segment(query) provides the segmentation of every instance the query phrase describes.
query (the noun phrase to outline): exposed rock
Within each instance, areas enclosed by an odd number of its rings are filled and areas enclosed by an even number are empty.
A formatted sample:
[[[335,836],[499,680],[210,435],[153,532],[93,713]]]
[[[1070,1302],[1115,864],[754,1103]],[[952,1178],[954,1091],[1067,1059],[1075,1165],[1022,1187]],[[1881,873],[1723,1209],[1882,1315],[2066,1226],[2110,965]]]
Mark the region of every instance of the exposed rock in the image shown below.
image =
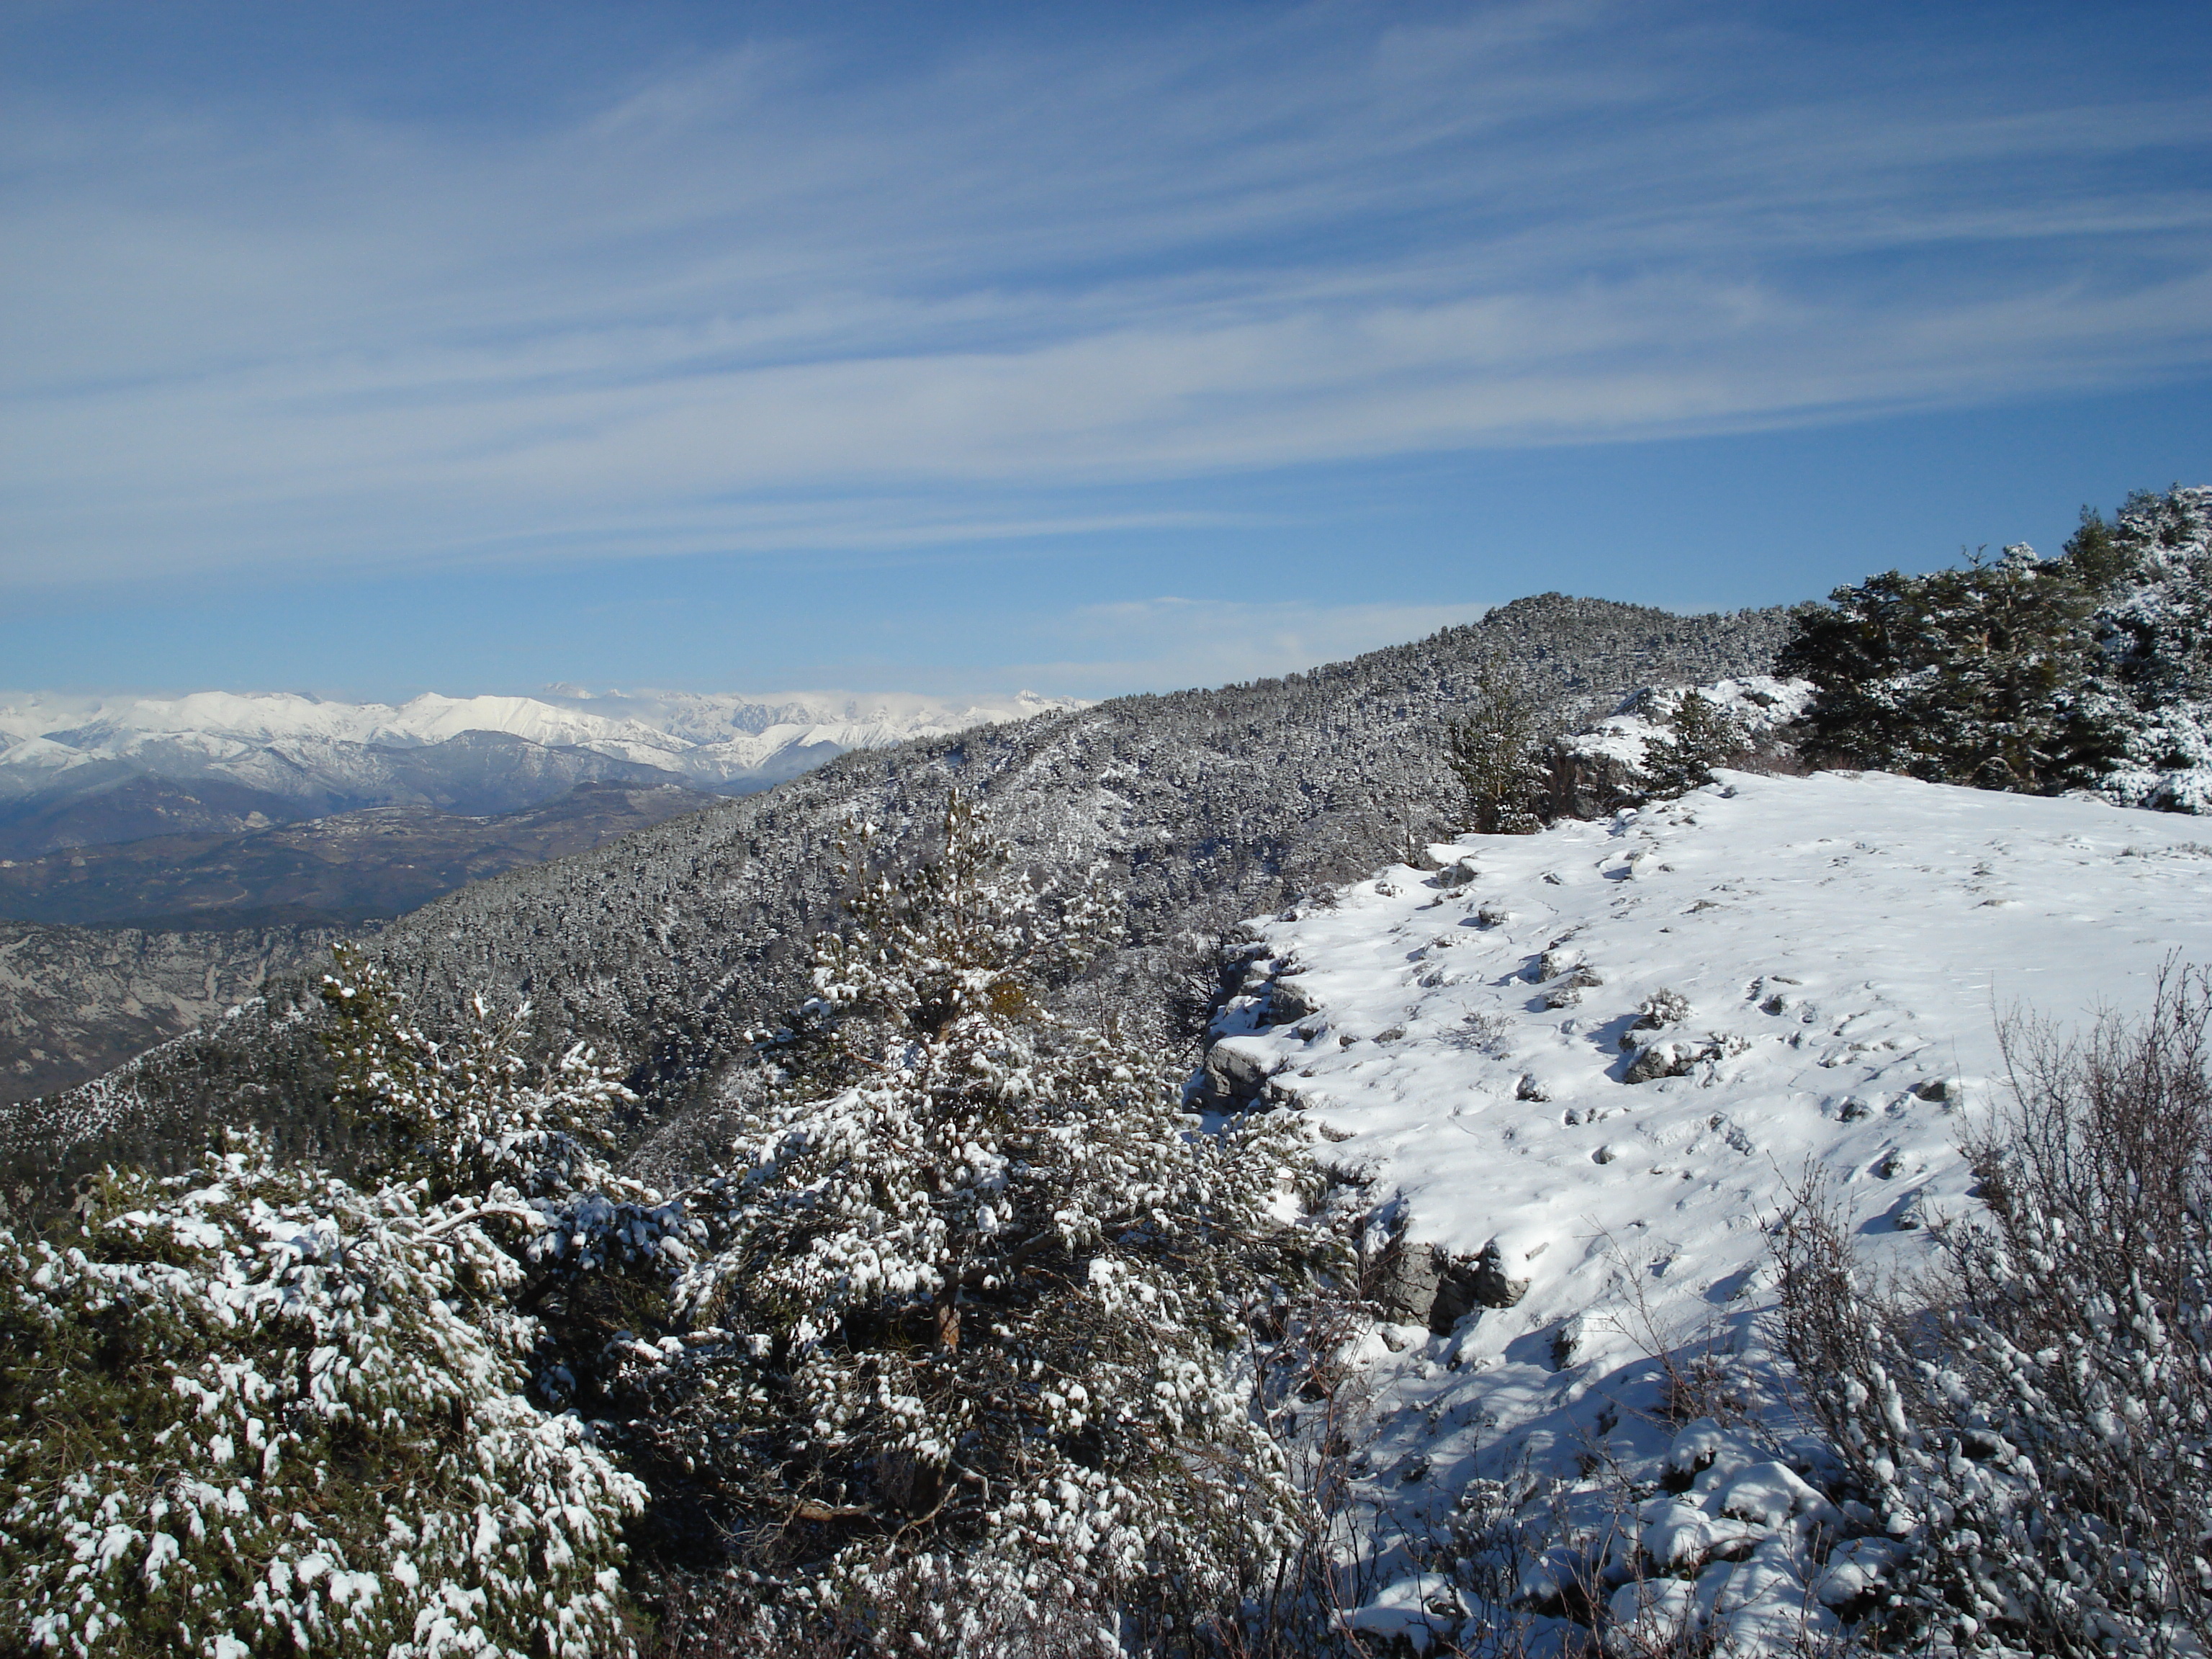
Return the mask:
[[[302,970],[344,933],[328,928],[274,927],[228,931],[155,932],[107,930],[0,922],[0,1102],[22,1101],[82,1082],[214,1018],[258,994],[271,976]]]
[[[1322,1005],[1294,978],[1278,976],[1270,989],[1264,1023],[1270,1024],[1295,1024],[1322,1012]]]
[[[1433,1334],[1447,1334],[1462,1318],[1481,1310],[1510,1308],[1518,1304],[1529,1290],[1531,1278],[1510,1276],[1501,1246],[1494,1239],[1473,1256],[1457,1255],[1433,1245],[1407,1246],[1395,1240],[1382,1264],[1377,1296],[1389,1310],[1405,1317],[1424,1321]]]
[[[1625,1083],[1635,1085],[1689,1073],[1706,1054],[1695,1043],[1669,1041],[1640,1044],[1626,1036],[1622,1040],[1623,1047],[1635,1055],[1622,1077]]]
[[[1639,805],[1648,798],[1643,769],[1614,755],[1583,750],[1567,743],[1555,743],[1543,757],[1544,772],[1534,809],[1547,823],[1566,818],[1592,820],[1605,817],[1624,806]]]
[[[1263,1048],[1231,1036],[1218,1039],[1206,1050],[1202,1067],[1200,1093],[1206,1103],[1222,1107],[1248,1105],[1260,1099],[1268,1078],[1279,1067],[1279,1062]]]
[[[1699,1065],[1744,1052],[1749,1045],[1741,1037],[1717,1034],[1702,1042],[1686,1039],[1643,1042],[1632,1035],[1623,1035],[1620,1048],[1635,1055],[1621,1078],[1626,1084],[1640,1084],[1664,1078],[1688,1075]]]
[[[1476,1302],[1485,1308],[1504,1309],[1516,1305],[1526,1294],[1532,1281],[1528,1276],[1515,1278],[1509,1274],[1504,1249],[1493,1239],[1475,1258],[1473,1267],[1472,1287]],[[1532,1251],[1523,1254],[1522,1261],[1537,1252]]]
[[[1601,976],[1586,968],[1577,968],[1559,978],[1559,982],[1547,989],[1543,999],[1546,1007],[1558,1009],[1576,1006],[1580,1002],[1582,991],[1602,986],[1603,981]]]
[[[1565,940],[1556,942],[1543,951],[1538,959],[1538,979],[1549,981],[1572,970],[1580,969],[1587,973],[1583,951]],[[1602,982],[1596,975],[1590,974],[1586,982],[1593,986]]]
[[[1561,1323],[1554,1331],[1549,1356],[1552,1368],[1555,1371],[1567,1370],[1579,1357],[1584,1346],[1586,1315],[1578,1314]]]

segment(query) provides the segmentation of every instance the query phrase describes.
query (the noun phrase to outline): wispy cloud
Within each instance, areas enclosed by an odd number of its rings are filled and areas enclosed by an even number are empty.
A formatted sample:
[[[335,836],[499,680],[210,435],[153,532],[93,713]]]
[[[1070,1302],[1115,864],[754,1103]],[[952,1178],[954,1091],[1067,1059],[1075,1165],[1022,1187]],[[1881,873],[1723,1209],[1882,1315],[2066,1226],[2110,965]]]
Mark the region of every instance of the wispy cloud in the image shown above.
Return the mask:
[[[945,51],[906,70],[817,39],[755,45],[616,87],[582,87],[564,118],[506,126],[273,113],[246,101],[19,102],[0,126],[0,281],[3,586],[218,568],[906,545],[1188,522],[1129,495],[1163,480],[1430,451],[1727,431],[2124,384],[2212,362],[2212,106],[2008,79],[1995,60],[1915,62],[1714,24],[1706,9],[1581,0],[1413,27],[1358,4],[1236,15],[1060,47],[1032,37]]]
[[[1214,684],[1279,676],[1434,633],[1441,629],[1480,619],[1491,607],[1481,604],[1415,605],[1305,600],[1225,601],[1166,596],[1091,606],[1036,628],[1073,648],[1065,659],[1008,665],[998,671],[1011,681],[1064,688],[1072,694],[1103,696],[1133,690],[1163,690],[1191,684]]]

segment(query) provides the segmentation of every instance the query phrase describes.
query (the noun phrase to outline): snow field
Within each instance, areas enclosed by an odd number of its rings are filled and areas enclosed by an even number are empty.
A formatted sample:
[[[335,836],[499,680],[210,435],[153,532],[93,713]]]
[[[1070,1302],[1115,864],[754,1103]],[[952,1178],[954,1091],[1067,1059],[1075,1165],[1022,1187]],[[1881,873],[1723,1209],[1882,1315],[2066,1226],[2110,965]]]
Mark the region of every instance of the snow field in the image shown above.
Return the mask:
[[[1221,1016],[1210,1068],[1311,1118],[1323,1158],[1365,1182],[1370,1249],[1414,1264],[1443,1253],[1444,1296],[1415,1271],[1403,1317],[1370,1344],[1377,1431],[1364,1456],[1358,1500],[1370,1517],[1371,1592],[1350,1622],[1374,1632],[1447,1633],[1472,1604],[1407,1539],[1442,1535],[1468,1505],[1530,1501],[1595,1541],[1526,1568],[1522,1594],[1542,1606],[1580,1577],[1626,1625],[1716,1620],[1750,1648],[1784,1646],[1869,1583],[1880,1540],[1815,1549],[1815,1528],[1852,1529],[1808,1484],[1819,1449],[1791,1435],[1759,1316],[1773,1304],[1766,1231],[1809,1174],[1826,1177],[1850,1207],[1869,1261],[1905,1272],[1929,1261],[1928,1221],[1969,1204],[1960,1136],[2003,1090],[1999,1023],[2014,1014],[2070,1027],[2147,1007],[2162,963],[2212,961],[2212,849],[2191,818],[1850,773],[1784,779],[1732,772],[1681,799],[1528,836],[1468,837],[1433,849],[1441,873],[1401,866],[1255,927],[1255,971]],[[1764,1437],[1668,1414],[1661,1349],[1721,1356],[1766,1407]]]

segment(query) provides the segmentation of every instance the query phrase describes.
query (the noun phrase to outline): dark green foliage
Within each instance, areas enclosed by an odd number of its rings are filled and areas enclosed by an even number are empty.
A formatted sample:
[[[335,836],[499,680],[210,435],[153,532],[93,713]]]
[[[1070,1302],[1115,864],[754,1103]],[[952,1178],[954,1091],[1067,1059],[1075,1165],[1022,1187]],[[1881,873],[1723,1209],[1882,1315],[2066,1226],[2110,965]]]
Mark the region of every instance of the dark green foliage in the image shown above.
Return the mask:
[[[689,1196],[713,1228],[715,1250],[679,1281],[677,1329],[655,1349],[628,1345],[636,1405],[625,1438],[656,1483],[691,1498],[714,1523],[721,1559],[763,1576],[762,1620],[803,1633],[840,1608],[854,1613],[848,1651],[911,1650],[894,1617],[915,1573],[943,1582],[945,1628],[908,1632],[929,1651],[970,1651],[957,1629],[968,1613],[1024,1584],[1033,1604],[1084,1601],[1142,1621],[1235,1605],[1253,1570],[1295,1543],[1304,1511],[1238,1374],[1249,1313],[1308,1253],[1307,1236],[1272,1211],[1305,1165],[1302,1130],[1283,1117],[1201,1133],[1157,1054],[1054,1018],[1039,994],[1045,982],[1098,950],[1117,921],[1110,899],[1077,876],[1071,896],[1050,894],[955,799],[939,858],[915,871],[867,875],[869,837],[855,842],[848,926],[817,941],[815,983],[785,1085],[741,1130],[733,1167]],[[1049,1651],[1115,1653],[1110,1613]]]
[[[1483,665],[1474,675],[1468,712],[1447,728],[1448,763],[1466,793],[1466,827],[1478,834],[1527,834],[1542,828],[1534,805],[1543,780],[1541,750],[1550,732],[1546,707],[1522,680],[1496,665]]]
[[[1893,570],[1832,593],[1829,605],[1801,607],[1793,636],[1778,658],[1776,672],[1813,680],[1820,693],[1806,720],[1805,751],[1814,762],[1892,770],[1929,780],[2043,794],[2092,784],[2119,758],[2125,736],[2124,715],[2096,681],[2100,665],[2093,620],[2104,591],[2091,576],[2119,568],[2109,537],[2087,526],[2078,538],[2086,558],[2039,561],[2026,548],[2007,548],[2003,557],[1915,577]]]
[[[500,1181],[514,1181],[526,1197],[601,1181],[599,1174],[580,1179],[574,1171],[611,1151],[611,1117],[631,1097],[586,1044],[575,1044],[559,1057],[532,1058],[530,1005],[496,1013],[482,996],[471,999],[465,1024],[440,1041],[420,1029],[380,965],[342,945],[333,951],[335,973],[323,979],[319,993],[330,1018],[321,1034],[331,1058],[333,1109],[356,1146],[356,1166],[379,1178],[421,1182],[434,1199],[489,1190]]]
[[[2008,548],[2002,558],[1915,577],[1894,570],[1832,593],[1829,605],[1801,606],[1776,672],[1805,676],[1820,688],[1800,749],[1814,763],[1878,767],[1936,781],[2041,793],[2087,787],[2119,803],[2195,811],[2212,810],[2212,489],[2133,493],[2112,521],[2087,508],[2061,558],[2040,562],[2025,547]]]
[[[2112,526],[2089,514],[2069,549],[2081,543],[2090,556],[2119,572],[2130,591],[2100,613],[2100,641],[2115,678],[2136,708],[2148,715],[2170,714],[2177,702],[2212,699],[2212,491],[2199,489],[2134,493]]]
[[[1694,690],[1683,695],[1664,718],[1668,736],[1645,739],[1643,766],[1650,794],[1660,799],[1676,796],[1713,781],[1711,769],[1740,755],[1745,747],[1745,735],[1740,725],[1703,694]]]
[[[507,1309],[522,1273],[478,1224],[482,1207],[425,1206],[416,1188],[362,1191],[313,1169],[285,1168],[253,1146],[166,1182],[109,1173],[93,1184],[75,1227],[58,1241],[27,1243],[0,1229],[0,1651],[115,1655],[329,1655],[339,1659],[417,1659],[466,1650],[594,1659],[629,1650],[618,1583],[623,1523],[643,1499],[574,1418],[539,1412],[521,1394],[534,1328]]]
[[[2099,593],[2116,586],[2135,574],[2140,562],[2130,538],[2106,521],[2094,507],[2086,505],[2081,510],[2079,526],[2064,545],[2065,559],[2084,584]],[[2158,499],[2139,491],[2131,495],[2124,514],[2142,501]]]

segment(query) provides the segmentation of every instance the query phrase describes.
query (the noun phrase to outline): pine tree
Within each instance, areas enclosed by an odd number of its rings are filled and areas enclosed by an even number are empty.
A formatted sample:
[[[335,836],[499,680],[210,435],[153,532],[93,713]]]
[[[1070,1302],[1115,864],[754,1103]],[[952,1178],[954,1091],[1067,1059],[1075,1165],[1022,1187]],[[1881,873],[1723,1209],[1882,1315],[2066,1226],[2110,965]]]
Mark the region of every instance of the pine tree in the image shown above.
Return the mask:
[[[2074,543],[2115,574],[2113,592],[2095,618],[2105,683],[2132,714],[2124,757],[2101,787],[2111,798],[2128,804],[2196,812],[2212,811],[2212,489],[2198,488],[2132,495],[2112,524],[2087,514]]]
[[[609,1332],[580,1305],[621,1276],[665,1285],[697,1231],[683,1210],[606,1167],[607,1115],[627,1092],[585,1044],[546,1062],[530,1059],[527,1005],[501,1017],[477,998],[461,1031],[441,1041],[416,1027],[381,968],[346,952],[324,986],[338,1111],[371,1173],[360,1185],[244,1142],[179,1178],[106,1172],[59,1242],[0,1242],[0,1648],[88,1654],[330,1653],[404,1659],[464,1652],[586,1659],[629,1650],[623,1529],[647,1497],[563,1405]]]
[[[2125,740],[2126,711],[2101,684],[2094,617],[2101,592],[2070,558],[2041,562],[2025,546],[2013,546],[1999,559],[1913,577],[1894,570],[1831,593],[1829,606],[1802,606],[1793,637],[1777,659],[1776,672],[1810,678],[1820,692],[1806,721],[1802,750],[1818,761],[1892,770],[1929,780],[2045,794],[2094,784],[2117,762]]]
[[[560,1320],[577,1297],[605,1296],[610,1276],[629,1276],[658,1291],[689,1257],[699,1229],[682,1204],[613,1170],[611,1115],[635,1098],[588,1043],[575,1042],[550,1058],[532,1059],[530,1004],[499,1014],[479,995],[470,999],[465,1024],[444,1039],[434,1039],[408,1017],[405,1003],[380,965],[343,947],[321,992],[334,1017],[325,1037],[333,1060],[335,1103],[386,1185],[410,1183],[430,1202],[471,1211],[532,1276],[519,1294],[519,1306]],[[580,1354],[549,1353],[539,1388],[550,1401],[564,1404]]]
[[[629,1651],[622,1528],[645,1497],[573,1416],[542,1412],[525,1396],[538,1328],[513,1308],[525,1273],[487,1232],[482,1202],[431,1203],[414,1183],[367,1193],[313,1169],[284,1168],[250,1145],[168,1181],[111,1173],[96,1182],[74,1231],[58,1242],[0,1243],[0,1649],[90,1656],[329,1654],[348,1659],[422,1659],[459,1652],[583,1659]]]
[[[1053,897],[955,800],[939,858],[906,874],[870,869],[877,836],[864,828],[848,850],[857,881],[846,930],[817,941],[814,999],[763,1046],[784,1065],[787,1084],[755,1123],[732,1171],[695,1195],[717,1243],[678,1287],[686,1325],[633,1379],[653,1406],[636,1423],[647,1465],[683,1473],[755,1579],[764,1629],[831,1619],[857,1647],[906,1643],[960,1653],[962,1613],[1024,1595],[1032,1605],[1095,1607],[1090,1645],[1111,1653],[1115,1608],[1158,1627],[1227,1600],[1299,1527],[1300,1505],[1237,1378],[1249,1304],[1297,1265],[1299,1236],[1274,1214],[1302,1168],[1302,1136],[1279,1120],[1202,1133],[1152,1055],[1054,1019],[1040,991],[1102,945],[1111,901],[1090,888]]]
[[[1448,761],[1466,793],[1468,829],[1477,834],[1527,834],[1542,828],[1534,804],[1543,775],[1539,757],[1548,730],[1542,705],[1519,680],[1493,664],[1486,664],[1474,676],[1474,693],[1467,713],[1447,728]]]
[[[1659,798],[1674,797],[1714,781],[1711,769],[1739,756],[1746,745],[1742,727],[1699,690],[1691,690],[1676,699],[1663,718],[1667,735],[1645,738],[1642,769],[1650,793]]]

